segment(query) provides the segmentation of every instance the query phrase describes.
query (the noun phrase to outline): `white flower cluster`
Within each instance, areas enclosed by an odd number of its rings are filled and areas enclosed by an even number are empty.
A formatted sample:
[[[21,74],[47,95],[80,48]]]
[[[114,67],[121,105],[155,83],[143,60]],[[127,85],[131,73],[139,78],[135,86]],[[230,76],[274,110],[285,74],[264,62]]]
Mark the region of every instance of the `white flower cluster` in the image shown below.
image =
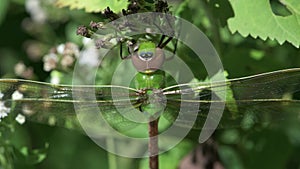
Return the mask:
[[[12,95],[12,100],[19,100],[23,98],[23,94],[18,91],[15,91]]]
[[[1,120],[7,116],[10,111],[10,108],[5,107],[4,102],[0,101],[0,123],[1,121]]]
[[[68,43],[58,45],[57,47],[52,49],[49,54],[45,55],[43,59],[44,65],[44,70],[49,72],[58,68],[67,70],[68,68],[72,67],[72,66],[77,58],[79,57],[79,47],[75,44],[70,42],[66,42]]]
[[[44,70],[46,71],[50,71],[56,68],[57,64],[57,63],[59,59],[57,55],[53,53],[49,53],[51,54],[47,54],[46,57],[45,55],[43,59],[44,63]]]
[[[0,92],[0,123],[1,121],[1,120],[7,116],[8,116],[9,111],[10,113],[10,108],[7,108],[4,104],[4,103],[1,99],[3,98],[4,94]]]
[[[27,11],[31,16],[31,17],[35,22],[44,23],[46,21],[47,17],[47,15],[44,9],[42,8],[41,1],[37,0],[26,0],[25,2],[25,6]]]
[[[33,78],[34,74],[33,69],[32,67],[28,67],[22,62],[17,63],[14,67],[14,71],[16,75],[26,79],[30,79]]]
[[[26,119],[24,115],[20,114],[18,114],[15,119],[20,125],[21,123],[21,125],[25,123]]]
[[[5,106],[4,101],[3,103],[2,99],[4,95],[4,94],[0,92],[0,123],[2,119],[6,117],[10,113],[11,109]],[[12,100],[18,100],[23,98],[23,94],[18,91],[15,91],[12,95]],[[20,114],[18,114],[15,119],[19,124],[21,124],[25,123],[25,116],[24,116]]]
[[[102,56],[105,54],[100,53],[100,50],[96,48],[95,49],[95,44],[94,40],[87,38],[83,38],[84,49],[80,52],[78,60],[80,65],[85,65],[91,67],[98,67],[101,59],[100,56]]]

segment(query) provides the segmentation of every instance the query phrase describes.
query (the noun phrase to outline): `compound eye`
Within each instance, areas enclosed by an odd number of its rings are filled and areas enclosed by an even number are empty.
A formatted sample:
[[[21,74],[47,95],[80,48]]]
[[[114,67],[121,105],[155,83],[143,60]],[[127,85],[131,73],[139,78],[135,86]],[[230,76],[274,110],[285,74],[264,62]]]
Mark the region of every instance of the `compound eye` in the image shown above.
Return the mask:
[[[140,52],[139,57],[140,59],[144,61],[148,61],[152,59],[154,56],[153,52]]]

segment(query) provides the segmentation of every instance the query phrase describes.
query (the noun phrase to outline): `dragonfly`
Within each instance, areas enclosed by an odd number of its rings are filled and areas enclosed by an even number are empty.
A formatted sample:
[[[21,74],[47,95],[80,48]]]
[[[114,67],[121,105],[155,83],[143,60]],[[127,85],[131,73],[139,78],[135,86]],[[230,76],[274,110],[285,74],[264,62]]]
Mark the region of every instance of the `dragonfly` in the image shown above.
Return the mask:
[[[257,124],[277,122],[289,118],[294,118],[299,119],[300,115],[300,102],[299,98],[300,90],[300,68],[295,68],[276,71],[245,77],[227,80],[224,82],[216,82],[212,84],[207,82],[187,83],[170,86],[165,86],[165,73],[160,69],[164,62],[164,54],[161,47],[157,46],[152,42],[144,42],[139,44],[139,48],[132,57],[132,61],[138,72],[135,78],[135,88],[115,85],[60,85],[34,81],[17,79],[0,79],[0,87],[2,108],[5,107],[14,112],[14,115],[21,114],[31,121],[51,125],[56,125],[74,129],[82,130],[81,124],[79,123],[75,112],[79,110],[87,114],[96,106],[101,113],[106,122],[114,129],[121,132],[129,130],[139,125],[138,119],[141,118],[145,119],[149,127],[149,165],[151,169],[158,169],[158,142],[156,137],[159,133],[158,125],[159,119],[163,118],[175,125],[182,128],[202,129],[210,111],[223,113],[220,121],[210,117],[212,121],[216,120],[219,128],[241,127],[246,118],[251,115],[253,123]],[[215,95],[219,92],[232,93],[233,97],[224,100]],[[12,97],[18,92],[22,97],[16,98]],[[179,110],[186,110],[181,117]],[[93,91],[93,96],[91,100],[89,91]],[[211,106],[213,103],[226,106]],[[92,125],[102,125],[90,120],[89,123],[97,123]],[[101,135],[110,134],[100,132]],[[130,117],[136,120],[130,120]]]

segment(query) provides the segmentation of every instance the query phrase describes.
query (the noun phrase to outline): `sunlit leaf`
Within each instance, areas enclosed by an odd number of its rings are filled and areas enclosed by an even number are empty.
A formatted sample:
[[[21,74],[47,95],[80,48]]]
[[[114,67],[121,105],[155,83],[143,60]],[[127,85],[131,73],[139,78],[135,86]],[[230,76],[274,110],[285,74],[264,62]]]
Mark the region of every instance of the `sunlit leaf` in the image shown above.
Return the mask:
[[[249,35],[255,38],[259,37],[265,41],[268,37],[272,40],[277,40],[282,45],[286,40],[295,46],[299,48],[300,42],[300,24],[299,20],[300,16],[300,8],[298,0],[286,0],[282,1],[286,7],[291,13],[291,15],[285,16],[279,16],[273,13],[271,7],[269,0],[229,0],[234,11],[235,17],[228,19],[228,25],[231,32],[238,32],[245,37]]]
[[[47,156],[47,154],[46,156],[49,146],[49,144],[45,144],[44,148],[31,150],[27,147],[23,147],[19,150],[21,154],[25,157],[28,163],[34,164],[39,163],[44,160]]]
[[[55,4],[59,7],[68,7],[71,9],[83,9],[87,12],[98,12],[102,11],[106,8],[108,7],[113,11],[117,13],[121,11],[123,9],[127,8],[128,2],[127,0],[86,0],[82,1],[74,0],[57,0]]]

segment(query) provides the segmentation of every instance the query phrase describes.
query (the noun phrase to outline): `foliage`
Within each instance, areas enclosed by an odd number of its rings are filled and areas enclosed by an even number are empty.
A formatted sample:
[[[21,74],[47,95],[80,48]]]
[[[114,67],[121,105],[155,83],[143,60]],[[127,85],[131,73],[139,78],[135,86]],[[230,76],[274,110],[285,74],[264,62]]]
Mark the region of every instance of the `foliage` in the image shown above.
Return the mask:
[[[250,35],[255,38],[259,37],[265,40],[269,38],[273,40],[275,39],[281,44],[287,41],[291,43],[295,46],[299,48],[300,42],[300,12],[299,14],[300,8],[298,4],[297,6],[298,0],[286,0],[282,1],[282,4],[291,14],[287,16],[282,16],[275,14],[272,11],[271,6],[268,0],[255,0],[257,1],[249,0],[230,0],[230,2],[234,11],[235,15],[233,18],[228,19],[228,24],[229,28],[233,33],[237,31],[244,37]]]
[[[0,17],[0,25],[3,20],[5,16],[7,8],[8,2],[8,0],[5,0],[1,3],[0,8],[0,12],[1,10]]]
[[[75,0],[57,0],[56,5],[59,7],[65,7],[69,6],[71,10],[72,9],[85,9],[87,13],[88,12],[98,12],[102,11],[109,6],[110,8],[111,9],[116,12],[121,12],[121,10],[127,7],[128,3],[126,0],[102,0],[104,1],[94,0],[79,1]]]

